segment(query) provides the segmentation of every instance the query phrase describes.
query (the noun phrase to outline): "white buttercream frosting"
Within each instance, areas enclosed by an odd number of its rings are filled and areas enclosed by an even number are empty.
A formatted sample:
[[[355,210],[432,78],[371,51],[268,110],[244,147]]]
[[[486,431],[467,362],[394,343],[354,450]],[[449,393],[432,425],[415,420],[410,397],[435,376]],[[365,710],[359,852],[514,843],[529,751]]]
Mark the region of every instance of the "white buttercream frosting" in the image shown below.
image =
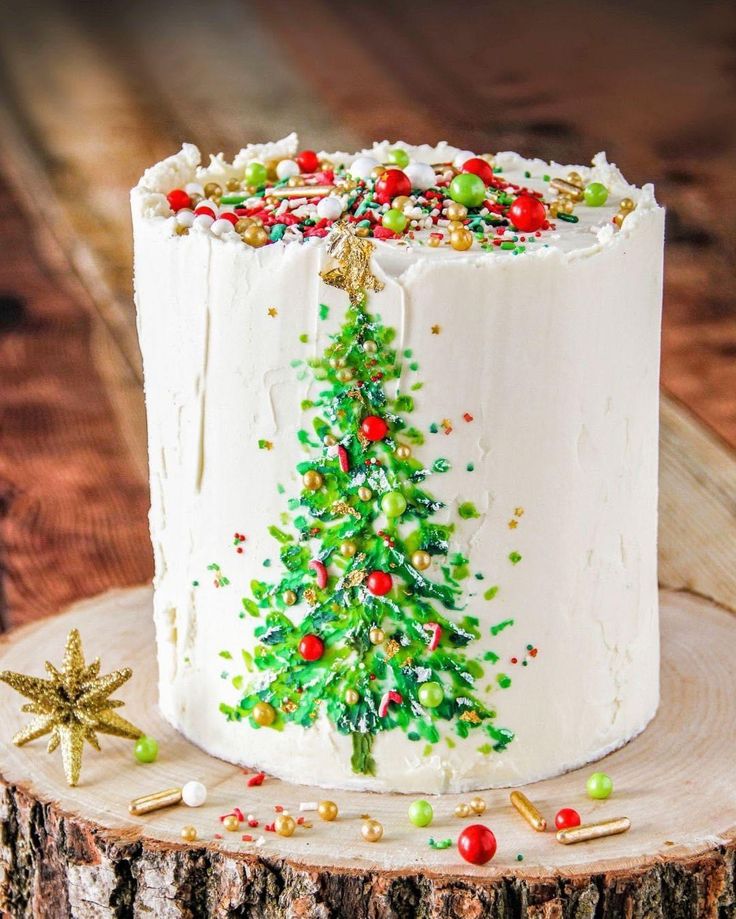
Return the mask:
[[[431,492],[446,504],[436,520],[457,520],[450,550],[470,557],[471,570],[485,578],[465,580],[467,610],[480,620],[481,637],[472,650],[497,654],[512,685],[502,691],[492,677],[474,691],[516,737],[503,752],[482,752],[479,734],[442,740],[429,752],[398,729],[379,734],[375,740],[376,777],[355,775],[350,768],[351,741],[321,716],[309,730],[290,724],[282,731],[255,728],[223,717],[219,703],[236,705],[241,695],[232,679],[244,673],[240,651],[254,652],[256,620],[242,616],[241,601],[252,579],[265,579],[281,565],[269,530],[301,487],[296,464],[307,457],[294,435],[305,424],[301,405],[315,390],[305,362],[321,354],[343,319],[348,298],[319,279],[328,261],[324,239],[276,243],[254,250],[234,235],[195,225],[181,237],[165,195],[175,187],[233,178],[252,160],[293,159],[299,146],[295,134],[275,143],[245,147],[231,164],[218,155],[205,167],[192,144],[147,171],[132,194],[135,247],[135,287],[147,403],[161,710],[186,736],[216,755],[291,780],[340,787],[432,793],[525,783],[581,765],[620,745],[646,727],[658,703],[658,636],[656,538],[659,333],[662,277],[663,214],[649,185],[637,190],[599,153],[590,167],[550,164],[504,152],[494,156],[506,179],[542,190],[542,175],[564,175],[571,169],[608,187],[611,197],[604,208],[580,208],[578,224],[562,223],[522,254],[377,241],[372,264],[385,289],[370,296],[369,308],[397,331],[396,348],[413,353],[402,371],[402,391],[421,380],[410,422],[424,432],[446,417],[453,433],[429,435],[417,454],[429,465],[440,454],[451,468],[431,479]],[[460,150],[445,143],[432,147],[382,142],[356,154],[319,154],[346,165],[361,153],[384,161],[389,147],[402,146],[417,163],[451,162]],[[622,197],[631,197],[637,208],[617,231],[610,221]],[[459,504],[473,501],[481,516],[457,521]],[[213,562],[231,583],[215,588]],[[242,554],[233,548],[233,532],[246,535]],[[515,624],[492,636],[490,627],[508,618]],[[492,600],[482,596],[491,584],[500,588]]]

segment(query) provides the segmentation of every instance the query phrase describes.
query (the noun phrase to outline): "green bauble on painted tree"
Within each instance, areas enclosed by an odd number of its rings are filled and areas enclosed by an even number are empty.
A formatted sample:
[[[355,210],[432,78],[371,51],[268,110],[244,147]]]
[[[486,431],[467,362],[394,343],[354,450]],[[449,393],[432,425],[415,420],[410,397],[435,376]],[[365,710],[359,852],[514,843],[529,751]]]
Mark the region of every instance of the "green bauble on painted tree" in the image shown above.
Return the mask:
[[[483,732],[490,747],[502,751],[514,737],[510,730],[495,725],[496,714],[476,698],[472,689],[487,667],[469,652],[479,633],[477,619],[463,611],[463,589],[454,574],[461,562],[447,563],[453,524],[432,522],[442,505],[425,486],[426,479],[447,469],[446,461],[427,462],[417,456],[424,437],[408,420],[414,408],[413,396],[400,392],[389,399],[387,385],[400,379],[401,362],[392,344],[394,332],[368,311],[365,278],[362,283],[343,266],[323,276],[327,282],[346,289],[351,299],[343,322],[323,355],[312,363],[312,372],[323,388],[307,409],[313,413],[313,434],[305,439],[314,455],[295,466],[303,487],[291,504],[293,533],[272,526],[271,532],[279,542],[283,576],[277,582],[254,582],[247,609],[265,619],[254,631],[259,641],[253,661],[256,674],[237,708],[221,706],[230,719],[248,719],[252,727],[280,730],[288,721],[309,729],[318,718],[327,718],[338,731],[352,736],[352,768],[356,773],[375,774],[372,750],[376,734],[400,728],[412,741],[439,742],[441,728],[465,738],[472,731]],[[341,252],[350,254],[353,241],[343,240]],[[258,717],[265,703],[274,718]],[[293,616],[292,607],[298,608],[303,617]],[[366,241],[353,237],[356,247]]]

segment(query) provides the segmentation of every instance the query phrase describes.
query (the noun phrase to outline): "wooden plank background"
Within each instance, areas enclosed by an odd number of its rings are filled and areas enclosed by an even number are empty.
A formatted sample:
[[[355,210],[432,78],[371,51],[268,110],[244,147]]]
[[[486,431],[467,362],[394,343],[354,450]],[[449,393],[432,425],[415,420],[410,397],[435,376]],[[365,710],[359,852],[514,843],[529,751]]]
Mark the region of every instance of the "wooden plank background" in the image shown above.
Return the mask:
[[[420,3],[254,0],[86,2],[55,0],[33,4],[5,0],[0,38],[0,478],[0,608],[10,625],[51,612],[81,596],[147,579],[152,571],[146,524],[145,430],[132,305],[128,190],[145,167],[177,149],[184,139],[231,154],[243,144],[299,130],[306,145],[348,149],[382,137],[419,141],[445,138],[478,151],[508,148],[572,163],[605,148],[636,182],[653,181],[668,210],[662,425],[661,580],[668,586],[689,588],[736,608],[736,278],[734,272],[736,217],[735,139],[736,9],[731,3],[585,3],[580,0],[501,5],[475,0]]]

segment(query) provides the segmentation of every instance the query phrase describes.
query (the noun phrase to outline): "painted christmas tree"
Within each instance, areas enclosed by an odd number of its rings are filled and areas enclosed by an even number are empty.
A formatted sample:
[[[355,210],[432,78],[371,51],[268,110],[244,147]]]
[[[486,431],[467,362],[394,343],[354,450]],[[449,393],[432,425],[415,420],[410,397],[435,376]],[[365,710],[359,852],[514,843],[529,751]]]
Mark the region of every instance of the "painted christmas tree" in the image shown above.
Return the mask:
[[[250,719],[252,725],[278,729],[290,721],[307,728],[321,715],[353,740],[352,770],[372,775],[376,767],[370,750],[377,733],[399,728],[412,740],[433,744],[439,741],[441,721],[463,738],[473,731],[486,732],[485,749],[504,749],[514,734],[495,725],[495,713],[477,699],[473,687],[483,675],[483,664],[467,653],[479,633],[477,619],[463,612],[461,579],[468,574],[468,559],[449,551],[453,525],[432,522],[441,505],[424,485],[429,477],[448,470],[447,461],[437,458],[429,469],[413,452],[423,444],[423,435],[407,421],[413,410],[413,396],[403,392],[389,399],[386,387],[401,376],[401,362],[392,344],[394,332],[368,311],[366,290],[380,290],[380,283],[370,272],[371,243],[342,226],[333,234],[330,251],[338,266],[322,275],[326,282],[347,291],[350,301],[343,324],[312,370],[323,386],[316,400],[303,407],[314,414],[313,433],[299,432],[313,455],[296,466],[304,484],[300,496],[291,501],[293,534],[272,526],[271,533],[279,542],[283,575],[277,583],[253,582],[251,599],[243,600],[246,610],[265,619],[254,631],[259,641],[252,663],[257,674],[237,708],[222,706],[229,718]]]

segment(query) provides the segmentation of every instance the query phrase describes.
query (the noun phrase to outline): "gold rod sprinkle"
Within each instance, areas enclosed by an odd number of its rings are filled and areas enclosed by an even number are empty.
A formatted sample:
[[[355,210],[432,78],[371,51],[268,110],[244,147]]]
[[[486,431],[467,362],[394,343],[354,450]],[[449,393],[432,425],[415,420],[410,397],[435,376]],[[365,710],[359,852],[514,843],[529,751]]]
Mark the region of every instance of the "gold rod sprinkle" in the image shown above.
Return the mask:
[[[286,186],[274,188],[267,188],[265,192],[266,197],[272,196],[279,198],[291,198],[312,197],[328,195],[335,190],[336,186],[332,185],[306,185],[302,186]]]
[[[573,183],[561,178],[553,178],[550,183],[550,186],[561,194],[569,196],[574,201],[582,201],[584,196],[583,193],[583,189]]]
[[[630,819],[626,817],[621,817],[561,830],[556,833],[556,840],[565,845],[578,843],[623,833],[629,830],[631,825]]]
[[[139,816],[170,806],[181,803],[182,799],[182,788],[170,788],[165,790],[136,798],[131,801],[129,805],[129,812],[135,816]]]
[[[521,792],[515,790],[510,793],[510,801],[515,808],[528,824],[537,832],[545,832],[547,824],[545,819],[533,803]]]

